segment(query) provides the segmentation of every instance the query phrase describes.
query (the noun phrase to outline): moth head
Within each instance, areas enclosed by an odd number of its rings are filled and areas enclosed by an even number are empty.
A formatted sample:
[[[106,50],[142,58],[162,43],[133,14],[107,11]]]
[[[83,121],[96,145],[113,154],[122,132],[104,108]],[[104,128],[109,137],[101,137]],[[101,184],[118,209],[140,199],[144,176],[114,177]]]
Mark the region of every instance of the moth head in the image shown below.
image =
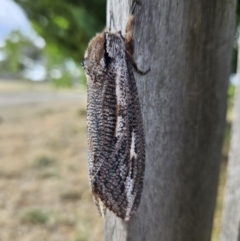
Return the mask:
[[[117,59],[125,59],[125,40],[120,31],[118,32],[113,33],[111,32],[105,32],[106,46],[106,50],[110,58]]]
[[[107,66],[110,60],[110,59],[106,50],[106,44],[105,33],[103,32],[101,33],[96,35],[90,42],[86,51],[82,65],[85,70],[87,75],[90,75],[92,79],[95,77],[100,75],[106,73],[107,69]]]

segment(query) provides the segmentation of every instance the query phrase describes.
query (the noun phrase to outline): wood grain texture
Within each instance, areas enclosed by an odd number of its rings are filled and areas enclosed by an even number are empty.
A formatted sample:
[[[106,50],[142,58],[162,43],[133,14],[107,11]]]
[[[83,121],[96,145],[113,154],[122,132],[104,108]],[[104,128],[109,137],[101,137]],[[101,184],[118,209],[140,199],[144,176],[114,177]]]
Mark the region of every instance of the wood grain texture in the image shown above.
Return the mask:
[[[222,145],[225,122],[227,85],[229,77],[235,15],[235,0],[221,0],[217,1],[177,0],[141,0],[141,5],[136,7],[134,36],[135,44],[135,59],[140,69],[151,67],[151,71],[145,76],[135,75],[142,109],[146,141],[146,164],[144,186],[141,202],[138,211],[128,223],[122,223],[115,217],[108,213],[105,222],[105,241],[160,241],[210,241],[213,216],[215,205]],[[113,14],[114,24],[118,30],[124,31],[127,23],[131,5],[131,1],[124,1],[108,0],[108,26],[110,22],[109,12]]]
[[[225,196],[223,214],[223,219],[221,231],[221,235],[220,240],[223,241],[240,241],[240,85],[238,84],[234,105],[234,117],[233,122],[231,143],[227,173],[227,181],[225,191]],[[238,53],[238,83],[240,83],[240,50]],[[240,47],[240,40],[238,44]]]

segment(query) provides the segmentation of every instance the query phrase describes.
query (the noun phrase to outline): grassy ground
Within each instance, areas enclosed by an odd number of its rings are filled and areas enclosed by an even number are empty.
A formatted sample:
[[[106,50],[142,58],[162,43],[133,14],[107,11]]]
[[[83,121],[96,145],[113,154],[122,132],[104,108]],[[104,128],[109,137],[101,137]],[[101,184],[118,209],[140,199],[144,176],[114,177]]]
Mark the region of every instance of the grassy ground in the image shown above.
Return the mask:
[[[232,109],[232,104],[234,103],[230,103],[228,112],[227,117],[227,122],[225,132],[225,137],[224,141],[222,155],[223,153],[223,159],[221,165],[220,174],[219,178],[218,193],[215,211],[213,226],[213,229],[211,241],[219,241],[219,237],[221,229],[221,222],[223,206],[224,198],[224,192],[226,181],[226,173],[227,169],[228,155],[230,143],[231,134],[232,114],[233,116]]]
[[[224,190],[226,179],[226,162],[222,162],[220,176],[219,180],[218,193],[217,201],[216,206],[215,212],[213,225],[213,229],[211,241],[219,241],[219,237],[221,228],[221,221],[223,205],[223,198]]]
[[[86,149],[86,99],[82,101],[65,101],[49,103],[32,104],[21,106],[0,107],[0,230],[0,241],[73,241],[102,241],[102,221],[92,200],[88,180]]]
[[[86,149],[86,97],[81,100],[67,99],[60,102],[56,101],[22,105],[0,106],[0,233],[0,241],[99,241],[103,240],[102,221],[92,200],[88,180]],[[212,241],[218,241],[221,221],[222,200],[225,181],[226,159],[222,164],[217,205],[215,214]],[[18,93],[28,91],[52,92],[51,88],[43,85],[24,85],[16,83],[0,83],[0,94],[10,92]],[[226,157],[228,150],[229,137],[225,142],[224,153]]]

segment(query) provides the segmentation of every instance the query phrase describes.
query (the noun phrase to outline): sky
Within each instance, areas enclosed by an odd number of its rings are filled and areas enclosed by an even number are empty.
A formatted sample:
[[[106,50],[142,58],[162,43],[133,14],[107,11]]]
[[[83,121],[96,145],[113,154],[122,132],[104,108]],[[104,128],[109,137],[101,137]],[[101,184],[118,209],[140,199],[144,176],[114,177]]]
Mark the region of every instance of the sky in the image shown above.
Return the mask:
[[[31,34],[32,30],[30,24],[25,15],[23,11],[16,3],[11,0],[0,0],[0,38],[2,39],[4,38],[13,30],[19,29],[20,30],[27,35]]]
[[[3,45],[4,47],[4,40],[12,30],[20,30],[24,35],[29,37],[36,46],[40,47],[40,48],[45,46],[45,42],[42,38],[38,36],[34,30],[32,28],[30,23],[21,7],[18,5],[12,0],[0,0],[0,46]],[[235,74],[231,77],[231,81],[235,84],[237,83]]]
[[[17,5],[14,1],[10,0],[0,0],[0,43],[3,42],[10,32],[14,30],[19,30],[25,35],[29,37],[37,46],[42,47],[45,45],[44,40],[37,35],[32,28],[30,23],[21,7]]]
[[[30,22],[27,18],[24,12],[21,7],[12,0],[0,0],[0,46],[4,46],[4,41],[13,30],[17,30],[21,31],[23,35],[27,36],[36,46],[41,48],[45,46],[45,42],[42,38],[38,36],[31,26]],[[35,64],[31,69],[27,70],[25,74],[27,78],[28,78],[34,81],[41,81],[45,79],[46,72],[43,66],[39,64]]]

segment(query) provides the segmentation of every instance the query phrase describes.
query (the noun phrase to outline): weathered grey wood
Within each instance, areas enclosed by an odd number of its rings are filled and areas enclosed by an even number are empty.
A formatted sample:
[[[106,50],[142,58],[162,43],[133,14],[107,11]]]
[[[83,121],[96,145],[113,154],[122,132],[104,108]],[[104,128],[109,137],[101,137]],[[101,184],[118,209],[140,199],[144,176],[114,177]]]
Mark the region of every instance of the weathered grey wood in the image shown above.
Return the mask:
[[[238,86],[235,98],[234,109],[234,115],[232,131],[231,148],[230,146],[229,160],[227,174],[227,182],[225,190],[225,197],[223,215],[223,219],[221,231],[221,235],[220,240],[223,241],[240,241],[240,52],[239,50],[238,55]],[[238,46],[240,46],[240,39],[239,40]]]
[[[135,59],[140,69],[146,70],[151,66],[151,71],[145,76],[135,75],[143,112],[146,141],[146,169],[143,194],[140,206],[136,215],[126,224],[108,212],[105,221],[105,241],[210,241],[217,188],[222,143],[225,121],[227,84],[229,79],[231,52],[235,17],[235,0],[141,0],[141,5],[136,7],[134,36],[135,42]],[[130,1],[108,0],[108,27],[110,22],[110,11],[113,15],[112,29],[124,31],[130,10]]]

